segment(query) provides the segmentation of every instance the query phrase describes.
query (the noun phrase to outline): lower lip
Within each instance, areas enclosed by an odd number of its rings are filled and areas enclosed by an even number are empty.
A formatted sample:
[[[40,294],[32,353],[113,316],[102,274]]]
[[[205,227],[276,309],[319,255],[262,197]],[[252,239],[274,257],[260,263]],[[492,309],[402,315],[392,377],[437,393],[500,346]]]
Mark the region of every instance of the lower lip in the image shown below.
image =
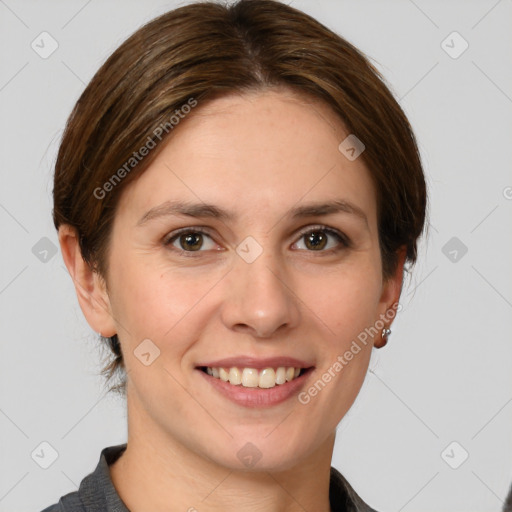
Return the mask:
[[[259,408],[268,407],[282,403],[298,393],[312,372],[313,368],[309,368],[306,372],[293,380],[281,385],[277,385],[272,388],[265,389],[257,387],[252,388],[239,385],[233,385],[220,379],[211,376],[199,369],[196,370],[217,390],[223,395],[235,403],[242,406],[252,408]]]

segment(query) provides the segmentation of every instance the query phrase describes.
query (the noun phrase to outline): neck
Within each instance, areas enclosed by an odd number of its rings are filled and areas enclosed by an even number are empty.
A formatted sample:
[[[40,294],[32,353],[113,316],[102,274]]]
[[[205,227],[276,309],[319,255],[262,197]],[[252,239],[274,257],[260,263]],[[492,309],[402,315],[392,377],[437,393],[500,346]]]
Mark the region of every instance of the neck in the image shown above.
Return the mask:
[[[153,422],[148,421],[147,414],[134,407],[128,394],[128,440],[126,450],[118,460],[109,467],[113,484],[122,500],[131,512],[142,512],[148,510],[155,512],[211,512],[222,511],[227,512],[243,510],[249,512],[302,512],[307,509],[322,512],[330,512],[329,495],[330,467],[335,433],[328,437],[319,448],[293,467],[283,470],[244,471],[223,466],[202,454],[190,451]]]

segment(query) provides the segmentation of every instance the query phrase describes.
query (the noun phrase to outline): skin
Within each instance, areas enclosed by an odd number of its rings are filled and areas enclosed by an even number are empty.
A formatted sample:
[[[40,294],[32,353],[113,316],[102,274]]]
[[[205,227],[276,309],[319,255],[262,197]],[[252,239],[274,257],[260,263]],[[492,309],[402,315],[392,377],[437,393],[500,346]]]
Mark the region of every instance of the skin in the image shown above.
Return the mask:
[[[383,281],[378,239],[375,188],[361,157],[350,162],[337,148],[349,133],[329,107],[282,89],[262,92],[224,97],[198,107],[179,125],[149,168],[123,191],[113,225],[106,282],[82,261],[73,228],[62,226],[58,232],[64,260],[75,283],[79,303],[91,328],[107,337],[118,332],[127,369],[128,449],[110,470],[115,487],[130,511],[232,511],[329,511],[329,475],[336,427],[354,402],[367,372],[372,347],[383,343],[377,335],[305,406],[294,397],[270,408],[250,409],[233,403],[215,391],[195,368],[198,363],[236,355],[267,357],[286,355],[314,362],[315,369],[307,381],[310,386],[349,348],[353,340],[399,300],[403,274],[404,251],[400,251],[396,275]],[[165,216],[136,225],[148,210],[167,201],[176,200],[212,203],[235,214],[234,220]],[[341,198],[361,208],[368,221],[346,212],[292,220],[288,213],[292,208],[312,202],[323,202]],[[200,251],[179,254],[190,247],[179,243],[179,236],[166,246],[165,239],[179,228],[207,228]],[[327,247],[312,249],[301,230],[319,232],[318,224],[344,233],[351,241],[348,248],[327,232]],[[264,252],[249,264],[236,253],[236,248],[248,236],[254,237]],[[133,353],[143,339],[151,339],[161,354],[147,367]],[[244,467],[236,454],[248,441],[255,445],[263,456],[253,468]]]

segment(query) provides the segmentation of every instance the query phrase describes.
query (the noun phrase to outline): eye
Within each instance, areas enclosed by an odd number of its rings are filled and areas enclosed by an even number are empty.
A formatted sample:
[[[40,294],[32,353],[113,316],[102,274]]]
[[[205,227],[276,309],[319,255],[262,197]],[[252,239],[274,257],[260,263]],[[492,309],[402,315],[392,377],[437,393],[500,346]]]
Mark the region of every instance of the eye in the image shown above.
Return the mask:
[[[350,242],[346,236],[336,230],[322,226],[316,226],[301,232],[299,240],[304,240],[306,250],[314,252],[329,252],[329,250],[335,251],[340,249],[340,245],[343,247],[350,247]],[[295,246],[300,242],[296,242]]]
[[[314,226],[300,232],[300,240],[293,245],[299,244],[301,239],[305,241],[305,249],[311,252],[334,252],[342,248],[350,247],[350,241],[345,235],[338,231],[324,226]],[[179,253],[191,253],[211,250],[215,250],[216,244],[203,228],[184,228],[170,234],[164,242],[164,246],[173,246]],[[301,246],[297,248],[303,249]]]
[[[201,249],[206,250],[212,250],[216,245],[208,234],[204,230],[196,228],[195,229],[185,228],[185,229],[172,233],[164,242],[166,246],[171,245],[181,252],[199,252]],[[211,242],[205,243],[206,238]]]

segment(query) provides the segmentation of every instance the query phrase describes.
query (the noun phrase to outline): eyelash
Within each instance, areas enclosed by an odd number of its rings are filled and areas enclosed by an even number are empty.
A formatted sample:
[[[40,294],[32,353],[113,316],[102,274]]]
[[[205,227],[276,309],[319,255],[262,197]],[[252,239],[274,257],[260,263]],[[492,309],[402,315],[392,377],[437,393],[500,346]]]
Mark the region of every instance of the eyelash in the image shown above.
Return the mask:
[[[324,232],[333,237],[345,248],[351,247],[351,241],[346,235],[332,228],[322,225],[315,225],[301,231],[298,235],[297,242],[306,235],[313,232]],[[172,244],[180,235],[192,233],[193,234],[200,233],[212,238],[206,229],[198,226],[193,228],[189,227],[181,229],[171,233],[165,238],[163,243],[167,247],[171,246]],[[206,252],[201,250],[195,251],[187,251],[173,247],[171,248],[179,254],[188,257],[197,257],[196,253]],[[340,247],[319,251],[307,250],[305,252],[331,254],[342,249]]]

